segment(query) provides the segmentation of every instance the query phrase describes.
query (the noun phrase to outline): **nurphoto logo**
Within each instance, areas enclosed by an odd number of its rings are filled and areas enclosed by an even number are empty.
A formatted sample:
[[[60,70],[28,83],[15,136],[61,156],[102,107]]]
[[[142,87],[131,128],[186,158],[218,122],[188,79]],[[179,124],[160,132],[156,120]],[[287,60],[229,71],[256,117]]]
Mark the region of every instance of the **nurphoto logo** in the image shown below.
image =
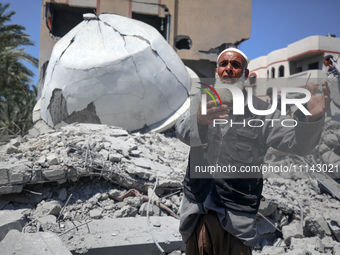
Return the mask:
[[[283,87],[281,90],[281,115],[287,115],[287,105],[295,106],[300,109],[303,114],[307,116],[312,115],[306,108],[303,104],[307,103],[310,99],[311,95],[310,91],[304,88],[297,88]],[[232,98],[232,103],[233,115],[244,115],[244,105],[245,101],[244,94],[240,88],[236,86],[232,85],[223,84],[216,86],[221,92],[221,89],[226,89],[230,91]],[[273,100],[272,104],[270,108],[265,110],[259,110],[254,108],[253,101],[253,89],[249,87],[245,88],[247,92],[247,104],[250,111],[252,113],[255,115],[263,116],[272,114],[276,110],[278,101],[278,95],[277,88],[273,88],[272,100]],[[222,105],[222,101],[221,97],[215,88],[207,84],[198,82],[207,88],[198,88],[203,91],[201,101],[201,114],[206,116],[207,112],[207,94],[211,97],[217,107],[217,102],[215,96],[219,101],[220,105]],[[293,119],[286,119],[281,121],[281,126],[288,127],[293,127],[297,125],[297,121]],[[252,127],[261,127],[264,125],[264,121],[259,119],[255,119],[253,120],[249,120],[247,124]],[[228,119],[214,119],[213,126],[226,124],[228,123]],[[287,97],[289,93],[298,93],[303,94],[306,96],[302,98],[289,98]],[[279,119],[265,119],[265,121],[271,122],[272,127],[275,121],[280,121]],[[233,123],[236,124],[241,124],[246,125],[245,120],[243,122]],[[293,122],[293,125],[288,125],[287,122]],[[232,124],[232,119],[229,123]]]

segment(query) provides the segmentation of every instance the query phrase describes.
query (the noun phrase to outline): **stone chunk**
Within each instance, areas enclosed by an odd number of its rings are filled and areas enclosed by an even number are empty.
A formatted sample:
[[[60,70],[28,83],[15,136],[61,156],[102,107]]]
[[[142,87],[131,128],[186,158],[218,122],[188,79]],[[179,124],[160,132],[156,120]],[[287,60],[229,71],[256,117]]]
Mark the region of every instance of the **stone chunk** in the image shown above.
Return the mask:
[[[330,221],[328,224],[329,227],[332,233],[338,242],[340,242],[340,228],[337,222],[335,221]]]
[[[332,134],[326,134],[323,138],[326,145],[331,146],[329,147],[333,147],[338,144],[338,137],[336,135]]]
[[[46,158],[47,161],[50,166],[53,165],[57,165],[59,163],[58,156],[57,154],[53,153],[49,154],[48,154]]]
[[[291,241],[291,238],[295,237],[296,238],[302,238],[303,236],[303,231],[300,222],[295,221],[290,224],[286,226],[283,226],[282,229],[283,238],[286,244],[289,245],[290,245]]]
[[[20,193],[22,190],[23,186],[21,185],[7,185],[5,186],[0,186],[0,195],[3,194],[16,193]]]
[[[261,254],[266,255],[281,255],[285,253],[285,251],[284,247],[280,247],[268,246],[264,246],[262,249]]]
[[[125,130],[123,129],[111,129],[110,134],[110,135],[115,137],[122,136],[128,136],[129,133]]]
[[[136,216],[137,212],[137,208],[130,206],[124,206],[124,207],[114,213],[114,217],[116,218],[127,217],[132,217]]]
[[[0,244],[3,239],[6,235],[11,229],[15,229],[19,231],[21,231],[26,221],[26,217],[24,213],[26,209],[23,209],[19,210],[1,210],[0,213]],[[1,254],[5,254],[1,252],[0,252]],[[1,247],[0,251],[2,251]]]
[[[58,201],[51,201],[47,202],[41,201],[43,202],[39,203],[34,213],[34,217],[37,218],[39,218],[46,215],[53,215],[57,216],[61,210],[62,207],[60,202]]]
[[[67,192],[66,188],[62,188],[60,191],[59,196],[58,194],[58,199],[62,201],[65,201],[67,198]]]
[[[338,244],[334,246],[333,251],[333,255],[340,255],[340,244]]]
[[[321,240],[325,248],[328,249],[333,248],[337,243],[331,236],[327,236]]]
[[[9,180],[11,184],[19,184],[24,182],[24,178],[25,172],[10,172],[9,175]]]
[[[327,224],[327,223],[322,216],[321,216],[316,219],[311,217],[306,218],[305,221],[305,226],[315,235],[321,237],[319,238],[323,238],[327,235],[331,235],[331,232]]]
[[[56,165],[51,167],[49,168],[51,169],[44,171],[43,170],[43,175],[49,180],[59,180],[65,178],[66,173],[66,169],[63,169],[65,168],[58,166],[60,165]]]
[[[144,201],[144,198],[142,197],[128,197],[124,199],[124,203],[126,203],[126,204],[134,207],[138,207],[142,205]]]
[[[340,161],[340,156],[339,156],[335,153],[332,151],[328,151],[322,154],[322,160],[325,162],[332,163],[336,163]]]
[[[120,162],[122,158],[122,155],[117,153],[111,153],[113,154],[109,154],[109,160],[112,162]]]
[[[3,168],[1,169],[0,170],[0,185],[8,184],[8,170]]]
[[[103,210],[101,209],[94,209],[89,212],[90,213],[90,217],[94,219],[99,219],[101,217]]]
[[[295,250],[302,249],[306,249],[311,252],[312,251],[317,251],[323,253],[325,248],[324,245],[320,239],[321,238],[316,237],[304,238],[296,238],[292,237],[291,240],[290,249]]]
[[[25,233],[21,233],[17,230],[11,230],[6,236],[0,243],[0,248],[1,254],[33,255],[33,254],[56,255],[72,255],[72,254],[57,235],[50,232],[40,232],[32,234]]]
[[[147,169],[151,169],[153,165],[152,161],[148,159],[144,158],[137,158],[132,161],[136,166]]]
[[[140,167],[132,165],[128,165],[126,168],[126,169],[130,175],[139,177],[139,178],[147,180],[152,176],[152,172],[148,169],[147,169]]]
[[[115,197],[115,198],[120,196],[122,192],[116,189],[111,189],[109,192],[109,196],[111,197]]]
[[[10,144],[7,145],[6,153],[9,154],[13,154],[18,152],[18,151],[17,147]]]

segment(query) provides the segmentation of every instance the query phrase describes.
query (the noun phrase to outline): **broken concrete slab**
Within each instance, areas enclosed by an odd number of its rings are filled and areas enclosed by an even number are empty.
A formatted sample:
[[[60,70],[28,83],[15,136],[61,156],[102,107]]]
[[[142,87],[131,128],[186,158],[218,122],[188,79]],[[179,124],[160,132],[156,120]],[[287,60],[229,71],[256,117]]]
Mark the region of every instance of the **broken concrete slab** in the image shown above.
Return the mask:
[[[300,222],[295,221],[295,222],[292,223],[286,226],[283,226],[282,229],[282,233],[284,240],[287,245],[290,245],[292,237],[293,238],[302,238],[303,236],[303,231]]]
[[[114,254],[137,255],[155,255],[160,253],[153,240],[148,228],[146,216],[142,218],[127,218],[111,219],[95,220],[87,224],[89,227],[83,226],[66,233],[61,237],[64,241],[68,248],[72,251],[85,248],[87,250],[87,254],[101,254],[105,255]],[[179,221],[171,217],[156,217],[152,216],[150,219],[152,232],[160,245],[166,252],[171,252],[175,250],[179,250],[184,251],[185,247],[178,230],[179,225]],[[154,227],[152,223],[157,223],[159,227]]]
[[[176,113],[188,98],[190,86],[190,77],[182,61],[164,38],[152,27],[140,21],[112,14],[100,14],[98,18],[84,21],[74,28],[55,45],[47,68],[41,100],[41,117],[52,127],[63,121],[67,123],[79,122],[105,124],[123,127],[130,131],[143,129],[165,120]],[[142,64],[147,61],[148,65]]]
[[[49,202],[41,201],[43,202],[39,203],[34,213],[34,217],[37,218],[39,218],[43,216],[52,215],[57,216],[61,210],[62,207],[60,202],[58,201],[47,201]]]
[[[323,238],[328,235],[331,235],[331,232],[327,224],[327,223],[322,216],[321,216],[317,218],[309,217],[305,218],[305,224],[306,228],[312,232],[315,235],[321,238]]]
[[[49,232],[27,233],[22,233],[17,230],[11,230],[6,236],[0,243],[0,248],[1,254],[33,255],[39,254],[50,255],[72,255],[72,254],[57,235],[53,233]]]
[[[294,236],[291,240],[290,249],[294,250],[301,249],[306,249],[310,252],[315,251],[321,252],[319,253],[324,253],[325,249],[324,245],[321,240],[321,239],[317,237],[303,238],[294,238]]]
[[[15,229],[19,231],[21,231],[26,222],[25,208],[20,210],[1,210],[0,213],[0,242],[4,238],[11,229]]]
[[[340,227],[336,221],[330,221],[328,224],[329,227],[332,233],[338,242],[340,242]]]

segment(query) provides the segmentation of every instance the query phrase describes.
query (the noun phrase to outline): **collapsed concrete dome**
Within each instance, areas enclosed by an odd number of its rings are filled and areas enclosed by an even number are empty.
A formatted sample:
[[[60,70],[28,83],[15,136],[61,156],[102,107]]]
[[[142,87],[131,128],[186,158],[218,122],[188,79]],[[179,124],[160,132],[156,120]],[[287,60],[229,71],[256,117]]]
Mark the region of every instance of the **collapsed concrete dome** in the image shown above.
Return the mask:
[[[75,122],[104,124],[122,127],[130,131],[139,130],[145,128],[155,129],[171,118],[173,123],[179,115],[178,111],[183,112],[187,108],[190,85],[190,77],[183,63],[176,53],[160,34],[152,27],[142,22],[113,14],[102,14],[98,17],[93,14],[85,14],[83,21],[62,38],[55,45],[47,68],[41,100],[41,117],[49,126],[53,127],[62,122],[71,123]]]

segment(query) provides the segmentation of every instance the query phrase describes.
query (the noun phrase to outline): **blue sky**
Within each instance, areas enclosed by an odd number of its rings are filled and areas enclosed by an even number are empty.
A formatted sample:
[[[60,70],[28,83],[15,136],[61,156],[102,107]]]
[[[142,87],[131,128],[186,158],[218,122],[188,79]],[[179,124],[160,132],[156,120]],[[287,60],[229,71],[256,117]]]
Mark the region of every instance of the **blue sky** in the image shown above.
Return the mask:
[[[252,0],[252,16],[251,35],[250,39],[242,43],[240,49],[244,51],[250,59],[265,55],[274,50],[286,47],[287,45],[309,36],[316,35],[321,35],[334,34],[340,38],[340,0],[330,0],[326,1],[318,0]],[[26,27],[26,33],[30,35],[30,39],[35,42],[35,47],[27,47],[27,52],[37,58],[39,57],[40,20],[41,12],[41,0],[5,0],[1,3],[11,3],[10,9],[16,12],[12,19],[12,23],[20,24]],[[30,65],[29,67],[36,75],[31,83],[36,85],[38,78],[38,70]],[[237,23],[232,26],[237,29]]]

